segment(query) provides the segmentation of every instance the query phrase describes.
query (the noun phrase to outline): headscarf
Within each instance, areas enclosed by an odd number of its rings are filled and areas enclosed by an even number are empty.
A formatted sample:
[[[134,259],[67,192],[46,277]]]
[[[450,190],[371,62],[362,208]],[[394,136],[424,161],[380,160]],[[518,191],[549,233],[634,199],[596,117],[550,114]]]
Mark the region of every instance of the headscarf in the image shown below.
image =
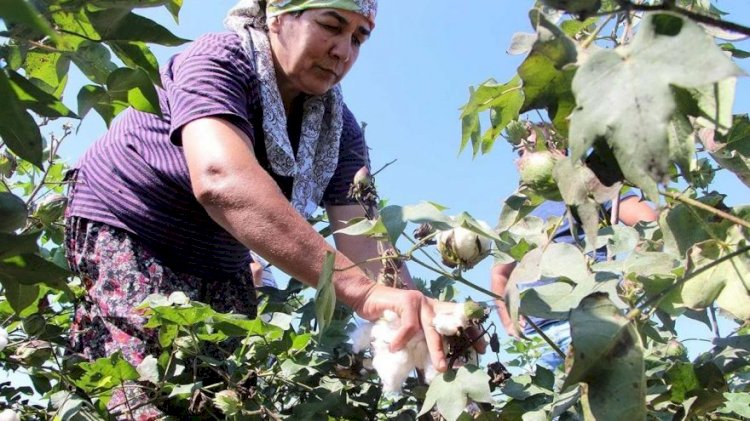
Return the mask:
[[[338,83],[322,96],[310,96],[303,105],[302,127],[296,158],[288,136],[286,114],[278,88],[267,29],[266,16],[275,16],[285,13],[313,8],[336,8],[355,11],[373,21],[376,13],[376,0],[240,0],[229,12],[225,20],[227,28],[234,31],[241,37],[243,46],[248,55],[253,58],[255,69],[259,79],[263,114],[263,127],[267,154],[272,170],[279,175],[293,177],[291,204],[304,217],[309,218],[316,210],[325,190],[337,167],[340,142],[343,125],[343,98]]]

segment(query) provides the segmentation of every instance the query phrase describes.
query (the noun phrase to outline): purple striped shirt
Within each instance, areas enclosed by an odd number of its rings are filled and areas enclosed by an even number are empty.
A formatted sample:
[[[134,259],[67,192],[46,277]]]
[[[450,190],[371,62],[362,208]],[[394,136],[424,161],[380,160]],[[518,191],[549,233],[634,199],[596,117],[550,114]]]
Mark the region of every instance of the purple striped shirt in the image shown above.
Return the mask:
[[[101,222],[126,230],[135,235],[173,270],[190,273],[207,278],[225,277],[242,269],[249,261],[248,250],[211,219],[193,195],[187,167],[181,146],[181,128],[191,121],[208,116],[219,116],[232,122],[253,140],[255,153],[260,163],[273,178],[287,197],[291,196],[292,178],[276,175],[270,168],[265,151],[259,83],[251,62],[235,33],[216,33],[202,36],[181,53],[174,56],[162,70],[163,89],[158,89],[162,117],[130,109],[122,113],[107,132],[88,149],[77,164],[76,182],[71,192],[68,214]],[[367,148],[360,128],[351,112],[345,106],[344,121],[338,167],[324,194],[323,204],[334,205],[352,203],[347,197],[348,187],[355,173],[361,166],[369,164]],[[301,100],[289,117],[288,131],[294,147],[298,141],[301,122]]]

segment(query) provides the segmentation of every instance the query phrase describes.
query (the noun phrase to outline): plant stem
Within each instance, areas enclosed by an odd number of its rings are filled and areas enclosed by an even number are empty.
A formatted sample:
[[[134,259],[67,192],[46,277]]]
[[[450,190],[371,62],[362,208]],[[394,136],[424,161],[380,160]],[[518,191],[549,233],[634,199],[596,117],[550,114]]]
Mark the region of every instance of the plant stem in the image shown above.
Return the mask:
[[[632,320],[631,314],[636,311],[640,314],[641,309],[651,306],[658,306],[659,302],[675,289],[694,277],[720,264],[733,258],[750,252],[750,246],[747,246],[720,258],[708,264],[689,273],[645,302],[641,304],[627,316]]]
[[[712,305],[709,309],[709,316],[711,321],[712,327],[712,331],[716,340],[721,339],[721,337],[717,320],[716,313],[716,309],[714,305]]]
[[[601,32],[604,28],[615,16],[615,14],[610,14],[583,42],[580,46],[584,49],[588,48],[596,39],[596,38]]]
[[[743,227],[750,229],[750,222],[728,213],[715,208],[711,206],[689,197],[684,194],[667,191],[660,192],[662,195],[684,203],[691,206],[696,207],[723,218]]]
[[[750,36],[750,28],[736,23],[725,21],[691,11],[677,6],[671,2],[667,2],[657,5],[635,4],[627,0],[615,0],[625,10],[615,11],[615,13],[623,11],[667,11],[676,13],[688,18],[696,22],[701,23],[745,35]]]

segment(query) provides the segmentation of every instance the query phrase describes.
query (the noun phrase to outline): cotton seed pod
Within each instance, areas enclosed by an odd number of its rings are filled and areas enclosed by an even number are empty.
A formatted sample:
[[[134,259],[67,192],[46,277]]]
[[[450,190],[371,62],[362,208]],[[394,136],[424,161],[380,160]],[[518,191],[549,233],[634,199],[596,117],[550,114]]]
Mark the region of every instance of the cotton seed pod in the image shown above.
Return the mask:
[[[232,390],[224,390],[217,393],[212,400],[214,405],[224,414],[228,416],[233,416],[239,413],[242,409],[242,403],[236,391]]]
[[[10,409],[6,409],[1,412],[0,413],[0,421],[20,421],[20,416],[14,411]]]
[[[505,130],[508,141],[513,145],[520,145],[523,140],[529,135],[529,129],[526,123],[516,120],[512,120],[507,126]]]
[[[561,158],[548,151],[540,151],[538,152],[526,152],[517,162],[521,184],[532,190],[535,193],[548,200],[561,201],[562,197],[556,182],[553,177],[553,170],[557,162]]]
[[[672,358],[676,358],[679,359],[687,357],[687,349],[682,343],[678,341],[673,339],[668,342],[665,346],[664,351],[665,356]]]
[[[484,319],[485,317],[485,309],[477,303],[470,300],[454,306],[451,312],[445,312],[437,313],[433,319],[433,325],[438,333],[445,336],[454,336],[459,333],[461,329],[464,329]]]
[[[45,225],[49,225],[58,221],[63,217],[67,203],[67,197],[60,194],[49,194],[36,205],[33,216]]]
[[[369,187],[372,183],[372,178],[369,170],[365,165],[358,170],[353,179],[354,185],[360,188],[364,188]]]
[[[465,228],[461,227],[457,227],[450,230],[446,230],[439,233],[437,237],[437,247],[442,257],[445,264],[450,267],[455,267],[460,264],[466,268],[471,268],[488,255],[492,242],[491,240]]]

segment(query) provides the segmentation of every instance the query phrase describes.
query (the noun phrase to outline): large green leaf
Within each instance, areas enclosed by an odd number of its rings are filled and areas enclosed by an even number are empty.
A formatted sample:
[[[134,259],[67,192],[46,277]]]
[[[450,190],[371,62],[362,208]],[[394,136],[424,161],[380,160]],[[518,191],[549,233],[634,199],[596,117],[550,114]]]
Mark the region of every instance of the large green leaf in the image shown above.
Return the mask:
[[[729,228],[732,226],[732,222],[718,217],[706,211],[684,204],[680,203],[669,209],[662,212],[659,217],[659,224],[663,232],[666,250],[684,257],[693,245],[711,239],[724,241],[727,237]],[[724,195],[714,193],[696,199],[700,202],[713,207],[719,208],[723,206]]]
[[[109,75],[118,68],[111,60],[111,53],[103,44],[89,41],[85,41],[79,44],[74,54],[70,54],[71,59],[88,79],[97,84],[103,84],[107,83]]]
[[[80,379],[76,380],[75,384],[82,389],[89,392],[100,390],[108,390],[122,385],[124,382],[136,380],[140,377],[136,369],[124,359],[121,352],[116,352],[108,357],[100,358],[93,362],[89,363],[81,363],[80,367],[84,372]]]
[[[48,23],[34,6],[31,1],[23,0],[4,0],[0,2],[0,17],[7,24],[21,24],[28,27],[55,38],[56,34],[52,29]]]
[[[140,68],[146,72],[153,83],[158,86],[161,86],[161,77],[160,77],[158,60],[145,43],[141,42],[110,42],[109,45],[115,53],[128,67],[135,68]]]
[[[68,77],[68,72],[71,60],[69,55],[57,52],[38,49],[28,51],[25,56],[22,66],[25,72],[25,76],[33,83],[39,87],[57,98],[61,97],[67,85]]]
[[[40,290],[39,285],[26,285],[10,279],[5,279],[0,275],[0,283],[3,287],[4,291],[4,295],[13,310],[20,315],[28,308],[35,304]]]
[[[570,135],[571,155],[575,160],[582,157],[598,138],[605,138],[611,147],[626,178],[643,190],[652,201],[658,202],[659,198],[656,183],[666,181],[671,153],[667,139],[667,129],[676,107],[671,85],[687,88],[700,88],[743,73],[715,44],[698,25],[687,19],[671,14],[646,14],[632,43],[612,50],[600,50],[593,53],[577,72],[573,81],[573,88],[578,106],[571,117]]]
[[[716,143],[704,141],[704,145],[711,152],[711,156],[723,167],[733,172],[746,186],[750,187],[750,119],[747,114],[735,116],[732,127],[726,135],[716,135]]]
[[[25,225],[27,220],[28,210],[24,201],[19,197],[9,192],[0,192],[0,233],[12,233]]]
[[[0,233],[0,259],[22,254],[35,254],[39,252],[39,247],[37,243],[42,232],[35,232],[37,233],[24,234],[20,235]]]
[[[107,85],[110,96],[114,99],[118,100],[125,101],[137,110],[160,115],[161,111],[158,94],[154,86],[147,73],[141,69],[120,68],[111,72],[107,80]]]
[[[103,41],[136,41],[159,44],[169,46],[177,46],[189,41],[189,40],[178,37],[171,33],[168,29],[148,18],[132,13],[126,8],[119,9],[115,8],[96,12],[89,12],[88,15],[92,25],[99,33]]]
[[[530,12],[530,17],[538,35],[530,53],[517,70],[523,84],[524,102],[520,111],[524,112],[535,109],[546,109],[554,125],[562,135],[567,135],[569,126],[568,117],[575,107],[575,100],[571,86],[575,70],[565,66],[576,63],[577,55],[575,43],[559,28],[548,20],[539,10],[535,9]]]
[[[687,275],[696,270],[712,265],[710,269],[706,270],[691,278],[683,284],[680,293],[684,305],[692,309],[699,309],[708,308],[715,300],[720,308],[738,319],[746,321],[750,320],[750,253],[746,253],[715,264],[717,260],[726,256],[736,249],[727,247],[723,242],[712,240],[695,245],[691,250],[689,257],[689,270]]]
[[[96,110],[103,119],[108,127],[115,116],[124,110],[129,106],[127,102],[112,98],[105,88],[95,85],[85,85],[80,90],[77,97],[78,103],[78,114],[82,119],[92,109]]]
[[[420,416],[427,413],[435,406],[443,417],[448,421],[456,421],[464,410],[469,401],[491,403],[492,399],[489,386],[489,376],[477,367],[471,366],[464,366],[455,371],[444,373],[434,379],[431,383],[426,395],[423,406],[419,414]]]
[[[0,138],[18,156],[40,168],[42,167],[42,137],[38,126],[33,118],[18,99],[14,91],[9,78],[5,72],[0,70]]]
[[[586,411],[591,413],[596,419],[609,420],[641,420],[646,418],[646,385],[645,381],[643,351],[639,336],[633,323],[623,316],[605,294],[595,293],[584,299],[579,307],[571,312],[570,318],[573,354],[573,364],[565,381],[563,390],[580,382],[587,384],[583,389],[583,403]]]
[[[486,153],[490,151],[494,142],[510,121],[517,118],[524,100],[524,96],[520,79],[516,77],[507,83],[499,84],[491,79],[471,90],[469,100],[462,110],[461,119],[469,124],[464,125],[460,152],[464,149],[470,140],[472,141],[473,155],[476,156],[479,152]],[[477,134],[481,130],[479,124],[478,113],[489,110],[491,126],[480,138]]]
[[[26,108],[30,109],[40,116],[55,118],[58,117],[67,117],[76,118],[77,116],[62,103],[59,99],[31,83],[28,79],[14,71],[9,70],[8,75],[13,89],[18,99]]]
[[[38,283],[43,283],[53,287],[62,287],[61,283],[66,277],[70,275],[69,271],[51,262],[36,254],[23,254],[6,258],[0,261],[0,279],[8,280],[26,285],[30,285]]]
[[[333,318],[336,305],[336,296],[333,278],[335,259],[335,254],[327,251],[316,288],[315,303],[315,312],[319,327],[319,331],[321,335],[330,324]]]

